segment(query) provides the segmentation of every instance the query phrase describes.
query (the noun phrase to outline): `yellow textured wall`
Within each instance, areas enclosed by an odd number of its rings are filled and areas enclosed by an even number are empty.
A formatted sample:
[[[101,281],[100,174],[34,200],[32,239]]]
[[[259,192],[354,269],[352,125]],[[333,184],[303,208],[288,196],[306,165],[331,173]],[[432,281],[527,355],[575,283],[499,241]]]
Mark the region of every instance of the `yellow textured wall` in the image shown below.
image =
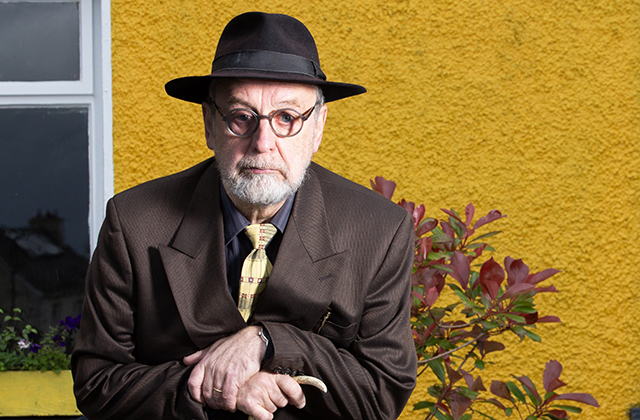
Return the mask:
[[[553,357],[564,365],[563,379],[569,383],[568,391],[593,393],[603,408],[586,410],[579,418],[601,420],[624,419],[627,408],[640,402],[640,131],[640,3],[636,0],[393,1],[369,0],[277,1],[113,0],[112,5],[115,188],[119,191],[149,179],[184,169],[211,155],[205,147],[199,107],[167,97],[162,86],[173,77],[208,73],[217,40],[226,21],[244,11],[259,10],[292,14],[307,24],[317,41],[324,70],[330,79],[366,85],[369,94],[330,104],[324,142],[315,161],[364,185],[377,174],[400,182],[396,196],[425,202],[429,215],[438,215],[440,207],[461,208],[471,200],[482,213],[496,207],[510,216],[499,224],[504,233],[496,242],[500,260],[507,255],[523,259],[537,270],[551,266],[563,271],[551,281],[562,293],[541,296],[541,313],[558,315],[565,323],[541,326],[542,344],[509,342],[511,351],[493,359],[512,367],[495,375],[526,374],[540,384],[544,363]],[[426,381],[422,380],[412,399],[413,403],[426,393]],[[424,418],[406,409],[402,419]]]

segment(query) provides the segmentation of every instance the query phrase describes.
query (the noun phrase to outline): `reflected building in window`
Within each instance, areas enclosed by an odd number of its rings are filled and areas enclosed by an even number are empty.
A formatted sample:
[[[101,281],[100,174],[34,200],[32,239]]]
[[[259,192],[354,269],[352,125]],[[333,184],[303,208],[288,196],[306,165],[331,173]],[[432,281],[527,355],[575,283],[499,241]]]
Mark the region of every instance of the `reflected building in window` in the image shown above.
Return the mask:
[[[88,263],[87,256],[80,255],[70,246],[64,242],[64,220],[54,213],[38,214],[29,220],[29,226],[22,228],[0,228],[0,306],[6,310],[17,307],[24,310],[27,320],[42,331],[46,331],[47,326],[56,324],[59,320],[69,315],[77,315],[81,311],[83,299],[84,280]]]

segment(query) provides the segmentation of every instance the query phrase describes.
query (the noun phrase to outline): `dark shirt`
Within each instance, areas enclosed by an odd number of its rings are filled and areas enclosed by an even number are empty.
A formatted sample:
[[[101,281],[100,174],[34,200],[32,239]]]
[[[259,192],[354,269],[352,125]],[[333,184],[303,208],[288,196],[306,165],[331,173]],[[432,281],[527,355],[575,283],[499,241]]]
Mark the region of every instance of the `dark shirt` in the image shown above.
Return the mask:
[[[240,212],[232,202],[221,183],[221,198],[224,226],[224,234],[227,278],[229,290],[237,305],[239,290],[239,281],[243,263],[246,257],[253,249],[252,243],[244,232],[244,228],[251,224]],[[286,201],[270,222],[277,228],[277,232],[266,248],[267,257],[274,265],[284,231],[289,218],[295,196],[295,192]],[[273,357],[274,353],[274,347],[266,328],[263,332],[269,341],[267,348],[263,357],[263,362]],[[211,410],[207,408],[207,412],[214,418],[224,414],[218,410]]]
[[[237,305],[239,290],[239,281],[243,263],[248,254],[252,251],[253,247],[251,242],[243,230],[250,223],[239,211],[228,196],[223,186],[221,184],[221,198],[224,226],[224,234],[227,278],[229,290]],[[286,201],[270,222],[277,228],[277,233],[268,245],[266,249],[267,256],[272,264],[275,264],[277,254],[292,208],[295,195],[294,193]]]

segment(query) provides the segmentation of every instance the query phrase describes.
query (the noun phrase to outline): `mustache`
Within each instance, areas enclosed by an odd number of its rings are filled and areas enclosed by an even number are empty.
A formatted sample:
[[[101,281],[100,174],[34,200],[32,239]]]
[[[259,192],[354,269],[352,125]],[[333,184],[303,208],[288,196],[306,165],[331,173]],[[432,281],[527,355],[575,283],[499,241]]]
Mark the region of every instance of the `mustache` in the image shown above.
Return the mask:
[[[236,167],[239,172],[245,170],[255,169],[268,170],[276,170],[283,173],[288,173],[288,169],[284,162],[276,159],[261,159],[254,157],[244,157],[237,163]]]

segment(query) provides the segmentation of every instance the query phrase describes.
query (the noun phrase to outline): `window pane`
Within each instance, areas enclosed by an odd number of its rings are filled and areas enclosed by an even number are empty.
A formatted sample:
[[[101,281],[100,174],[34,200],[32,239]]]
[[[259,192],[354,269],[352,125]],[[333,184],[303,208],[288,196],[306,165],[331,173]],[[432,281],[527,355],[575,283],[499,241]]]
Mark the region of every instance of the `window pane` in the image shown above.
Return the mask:
[[[79,6],[77,2],[62,3],[12,2],[0,2],[0,81],[68,81],[80,79],[80,51]]]
[[[76,315],[80,312],[83,297],[84,279],[89,257],[88,212],[89,208],[88,149],[88,109],[82,108],[0,108],[0,212],[0,307],[7,309],[19,307],[27,312],[29,320],[42,330],[68,315]]]

